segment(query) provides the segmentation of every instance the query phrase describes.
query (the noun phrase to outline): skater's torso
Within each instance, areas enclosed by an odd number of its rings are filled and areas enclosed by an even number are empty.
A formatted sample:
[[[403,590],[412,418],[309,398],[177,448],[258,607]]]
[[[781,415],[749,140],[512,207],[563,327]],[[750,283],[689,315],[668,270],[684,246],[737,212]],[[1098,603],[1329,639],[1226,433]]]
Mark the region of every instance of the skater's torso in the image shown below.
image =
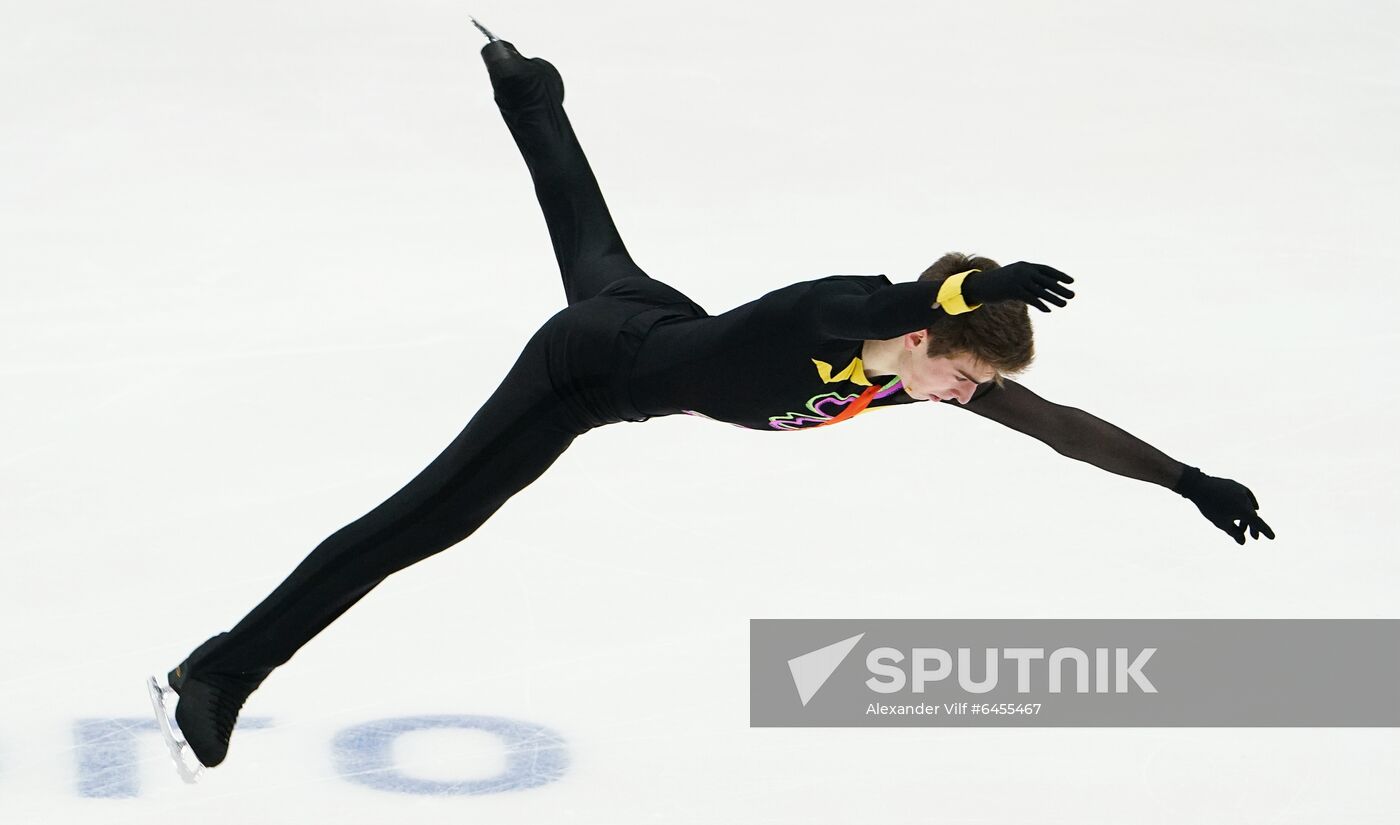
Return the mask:
[[[907,394],[897,376],[867,376],[860,356],[864,341],[839,337],[821,324],[822,303],[841,296],[866,296],[891,284],[883,275],[871,276],[833,276],[785,286],[718,316],[665,318],[651,327],[643,340],[628,382],[636,408],[649,417],[683,412],[757,430],[778,431],[805,429],[839,423],[867,410],[920,401]]]

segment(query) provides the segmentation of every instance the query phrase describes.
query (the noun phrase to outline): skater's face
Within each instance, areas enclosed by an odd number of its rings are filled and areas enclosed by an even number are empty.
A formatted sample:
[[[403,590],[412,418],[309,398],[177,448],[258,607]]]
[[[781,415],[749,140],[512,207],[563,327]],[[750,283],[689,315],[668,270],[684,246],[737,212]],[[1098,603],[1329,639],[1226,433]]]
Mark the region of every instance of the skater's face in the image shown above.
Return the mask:
[[[928,357],[928,337],[926,331],[916,331],[903,337],[904,349],[901,354],[901,368],[899,372],[905,392],[915,398],[939,401],[955,399],[961,404],[967,404],[979,384],[992,380],[995,376],[995,371],[966,353]]]

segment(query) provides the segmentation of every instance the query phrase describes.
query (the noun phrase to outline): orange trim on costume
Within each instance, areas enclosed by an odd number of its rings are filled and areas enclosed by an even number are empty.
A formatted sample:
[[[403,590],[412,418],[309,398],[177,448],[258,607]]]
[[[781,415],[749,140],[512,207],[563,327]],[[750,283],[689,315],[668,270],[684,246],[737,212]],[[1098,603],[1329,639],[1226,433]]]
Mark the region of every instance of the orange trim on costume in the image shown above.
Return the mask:
[[[849,405],[834,417],[814,426],[819,427],[842,422],[851,418],[865,410],[875,398],[881,387],[869,386]]]

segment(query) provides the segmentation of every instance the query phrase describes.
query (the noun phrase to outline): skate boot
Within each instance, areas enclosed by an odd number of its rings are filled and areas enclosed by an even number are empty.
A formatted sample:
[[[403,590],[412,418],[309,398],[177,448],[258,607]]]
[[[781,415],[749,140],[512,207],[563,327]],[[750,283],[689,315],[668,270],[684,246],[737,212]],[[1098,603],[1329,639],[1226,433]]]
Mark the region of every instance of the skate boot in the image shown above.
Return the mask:
[[[224,760],[238,715],[247,698],[272,671],[268,670],[245,673],[216,672],[201,667],[201,662],[214,644],[227,634],[218,634],[199,647],[167,675],[168,689],[161,688],[155,678],[151,678],[152,701],[178,769],[187,781],[193,781],[200,769],[214,767]],[[171,692],[178,697],[172,720],[163,703]],[[182,752],[186,746],[199,763],[192,766]]]
[[[503,108],[519,108],[544,101],[543,95],[550,95],[557,103],[562,104],[564,100],[564,86],[561,75],[553,65],[542,58],[524,58],[509,41],[495,39],[482,48],[481,53],[494,89],[496,102]]]

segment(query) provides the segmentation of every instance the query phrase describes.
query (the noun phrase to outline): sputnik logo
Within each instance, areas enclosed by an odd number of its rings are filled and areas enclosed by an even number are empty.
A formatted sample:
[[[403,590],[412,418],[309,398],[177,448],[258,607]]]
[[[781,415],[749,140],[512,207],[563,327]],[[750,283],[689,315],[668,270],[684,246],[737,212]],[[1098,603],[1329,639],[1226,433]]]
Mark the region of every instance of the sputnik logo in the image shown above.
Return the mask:
[[[862,637],[864,633],[857,635],[799,656],[788,660],[788,664],[801,702],[804,707],[835,671]]]

